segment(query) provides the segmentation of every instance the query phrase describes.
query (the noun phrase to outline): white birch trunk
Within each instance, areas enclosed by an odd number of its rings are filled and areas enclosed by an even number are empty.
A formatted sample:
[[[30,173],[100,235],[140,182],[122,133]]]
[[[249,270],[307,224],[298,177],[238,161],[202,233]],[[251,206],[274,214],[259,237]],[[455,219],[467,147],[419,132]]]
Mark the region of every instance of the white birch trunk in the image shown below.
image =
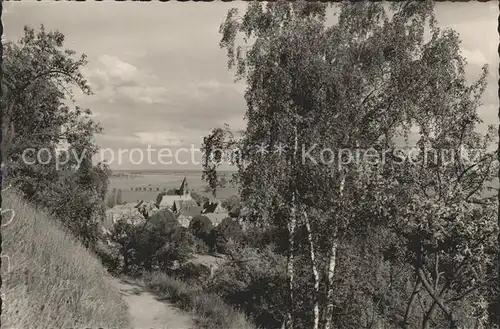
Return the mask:
[[[304,210],[304,217],[310,249],[310,258],[312,266],[312,270],[314,279],[314,301],[313,308],[314,320],[313,329],[318,329],[319,327],[320,312],[319,305],[319,293],[320,283],[319,272],[317,267],[315,251],[315,246],[311,227],[309,219],[307,214]]]
[[[292,199],[291,216],[290,220],[288,224],[289,238],[289,252],[287,258],[287,271],[289,294],[289,304],[287,309],[286,322],[286,329],[293,329],[294,325],[293,311],[294,299],[294,275],[295,277],[294,268],[294,243],[295,233],[297,222],[297,196],[295,186],[292,193]],[[296,161],[298,149],[298,141],[297,126],[295,123],[294,130],[294,151],[292,161],[292,173],[294,173],[296,169]],[[292,179],[296,178],[292,176]]]
[[[333,238],[334,240],[331,247],[328,268],[328,285],[327,300],[326,313],[325,329],[331,329],[333,317],[333,310],[334,304],[333,300],[334,294],[334,287],[333,283],[335,270],[336,266],[337,240],[336,242],[337,238],[334,234]]]
[[[333,299],[334,295],[334,277],[337,259],[336,260],[338,244],[337,237],[337,230],[336,223],[334,223],[334,228],[332,238],[332,243],[330,251],[328,267],[328,289],[327,293],[326,318],[324,329],[332,329],[333,313],[334,303]],[[345,180],[345,176],[342,176],[339,188],[339,197],[342,199]]]
[[[288,226],[289,234],[289,252],[287,258],[287,271],[289,294],[289,305],[287,311],[287,320],[286,329],[292,329],[294,324],[293,314],[294,292],[294,239],[296,224],[296,207],[292,205],[290,222]],[[292,201],[295,202],[295,192]]]

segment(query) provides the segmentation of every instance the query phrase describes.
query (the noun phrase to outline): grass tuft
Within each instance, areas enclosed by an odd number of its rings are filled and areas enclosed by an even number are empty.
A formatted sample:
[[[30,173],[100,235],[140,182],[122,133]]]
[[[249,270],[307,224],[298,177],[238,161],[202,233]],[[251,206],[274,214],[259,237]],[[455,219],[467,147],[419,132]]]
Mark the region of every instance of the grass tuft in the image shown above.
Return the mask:
[[[200,288],[170,277],[163,273],[148,273],[142,278],[146,287],[150,290],[168,299],[174,303],[180,308],[192,314],[196,320],[197,329],[256,329],[246,318],[243,314],[225,303],[220,297],[214,294],[207,294]]]

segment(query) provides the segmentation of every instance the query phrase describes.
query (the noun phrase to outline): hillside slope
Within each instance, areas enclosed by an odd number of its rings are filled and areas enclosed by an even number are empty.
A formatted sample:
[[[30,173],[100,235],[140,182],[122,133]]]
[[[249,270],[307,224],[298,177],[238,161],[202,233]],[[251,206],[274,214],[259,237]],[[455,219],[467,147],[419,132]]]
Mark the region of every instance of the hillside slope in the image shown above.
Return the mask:
[[[15,217],[11,223],[3,227],[3,253],[2,263],[2,268],[4,303],[2,315],[2,328],[83,328],[87,327],[122,328],[130,328],[127,307],[117,290],[112,286],[108,275],[97,258],[83,247],[47,214],[34,208],[11,191],[3,193],[4,226],[11,212],[5,212],[6,209],[14,209]]]

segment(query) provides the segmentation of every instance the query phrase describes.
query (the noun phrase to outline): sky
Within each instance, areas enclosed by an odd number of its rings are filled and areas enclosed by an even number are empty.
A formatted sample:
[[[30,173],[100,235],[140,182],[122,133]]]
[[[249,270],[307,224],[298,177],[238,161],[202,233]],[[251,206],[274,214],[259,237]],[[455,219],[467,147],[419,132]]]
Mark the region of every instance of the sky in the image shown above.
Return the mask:
[[[66,36],[66,47],[87,55],[89,62],[83,72],[95,94],[91,96],[76,95],[78,105],[90,108],[104,129],[104,134],[96,136],[96,141],[101,148],[113,150],[112,169],[198,169],[201,153],[195,152],[194,158],[187,152],[178,153],[177,161],[171,163],[163,157],[163,165],[158,159],[159,149],[167,149],[166,154],[175,158],[175,152],[181,148],[199,148],[203,138],[214,128],[226,123],[233,129],[242,129],[246,126],[243,119],[246,107],[243,96],[245,88],[244,82],[234,83],[234,72],[228,71],[226,54],[219,46],[220,36],[218,29],[228,10],[234,6],[244,11],[246,3],[152,2],[46,2],[21,1],[17,2],[4,2],[4,32],[7,40],[16,40],[22,36],[24,25],[38,27],[43,23],[48,30],[57,29]],[[460,34],[462,52],[469,62],[467,75],[470,80],[478,77],[482,65],[489,64],[490,74],[480,113],[486,125],[498,123],[498,35],[497,31],[498,5],[493,2],[441,2],[436,4],[436,16],[441,27],[451,27]],[[132,149],[139,148],[145,157],[148,146],[152,148],[150,161],[131,155]],[[121,148],[123,157],[118,157]],[[110,160],[109,150],[106,158]]]

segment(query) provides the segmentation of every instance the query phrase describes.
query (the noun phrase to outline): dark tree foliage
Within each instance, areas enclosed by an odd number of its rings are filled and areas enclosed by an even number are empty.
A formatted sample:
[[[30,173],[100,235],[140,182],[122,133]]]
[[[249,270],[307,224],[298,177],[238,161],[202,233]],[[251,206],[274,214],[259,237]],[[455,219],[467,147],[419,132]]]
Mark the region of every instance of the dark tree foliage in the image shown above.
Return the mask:
[[[5,131],[8,138],[2,141],[2,151],[5,159],[6,179],[31,201],[49,210],[78,237],[88,246],[93,246],[96,240],[98,222],[104,217],[105,199],[110,171],[108,166],[104,164],[92,165],[92,157],[98,150],[93,137],[103,129],[91,118],[91,111],[77,106],[71,107],[67,105],[73,98],[73,87],[79,88],[84,94],[91,94],[91,90],[81,72],[87,63],[85,54],[75,58],[75,52],[64,48],[64,35],[57,31],[46,31],[43,26],[38,30],[25,26],[23,38],[3,45],[4,57],[2,83],[5,94],[1,101]],[[48,162],[44,164],[36,161],[36,152],[43,149],[49,152],[44,154]],[[70,158],[56,152],[59,143],[66,143]],[[35,152],[25,154],[25,160],[21,159],[22,152],[28,148],[33,148]]]
[[[213,228],[212,222],[211,221],[208,217],[201,215],[194,217],[190,222],[189,226],[189,230],[191,234],[208,244],[210,239],[210,234]]]
[[[212,230],[209,236],[209,244],[213,251],[221,253],[227,253],[227,245],[230,240],[234,242],[239,243],[243,241],[244,237],[243,231],[241,225],[237,221],[229,217],[224,219],[221,223]]]

